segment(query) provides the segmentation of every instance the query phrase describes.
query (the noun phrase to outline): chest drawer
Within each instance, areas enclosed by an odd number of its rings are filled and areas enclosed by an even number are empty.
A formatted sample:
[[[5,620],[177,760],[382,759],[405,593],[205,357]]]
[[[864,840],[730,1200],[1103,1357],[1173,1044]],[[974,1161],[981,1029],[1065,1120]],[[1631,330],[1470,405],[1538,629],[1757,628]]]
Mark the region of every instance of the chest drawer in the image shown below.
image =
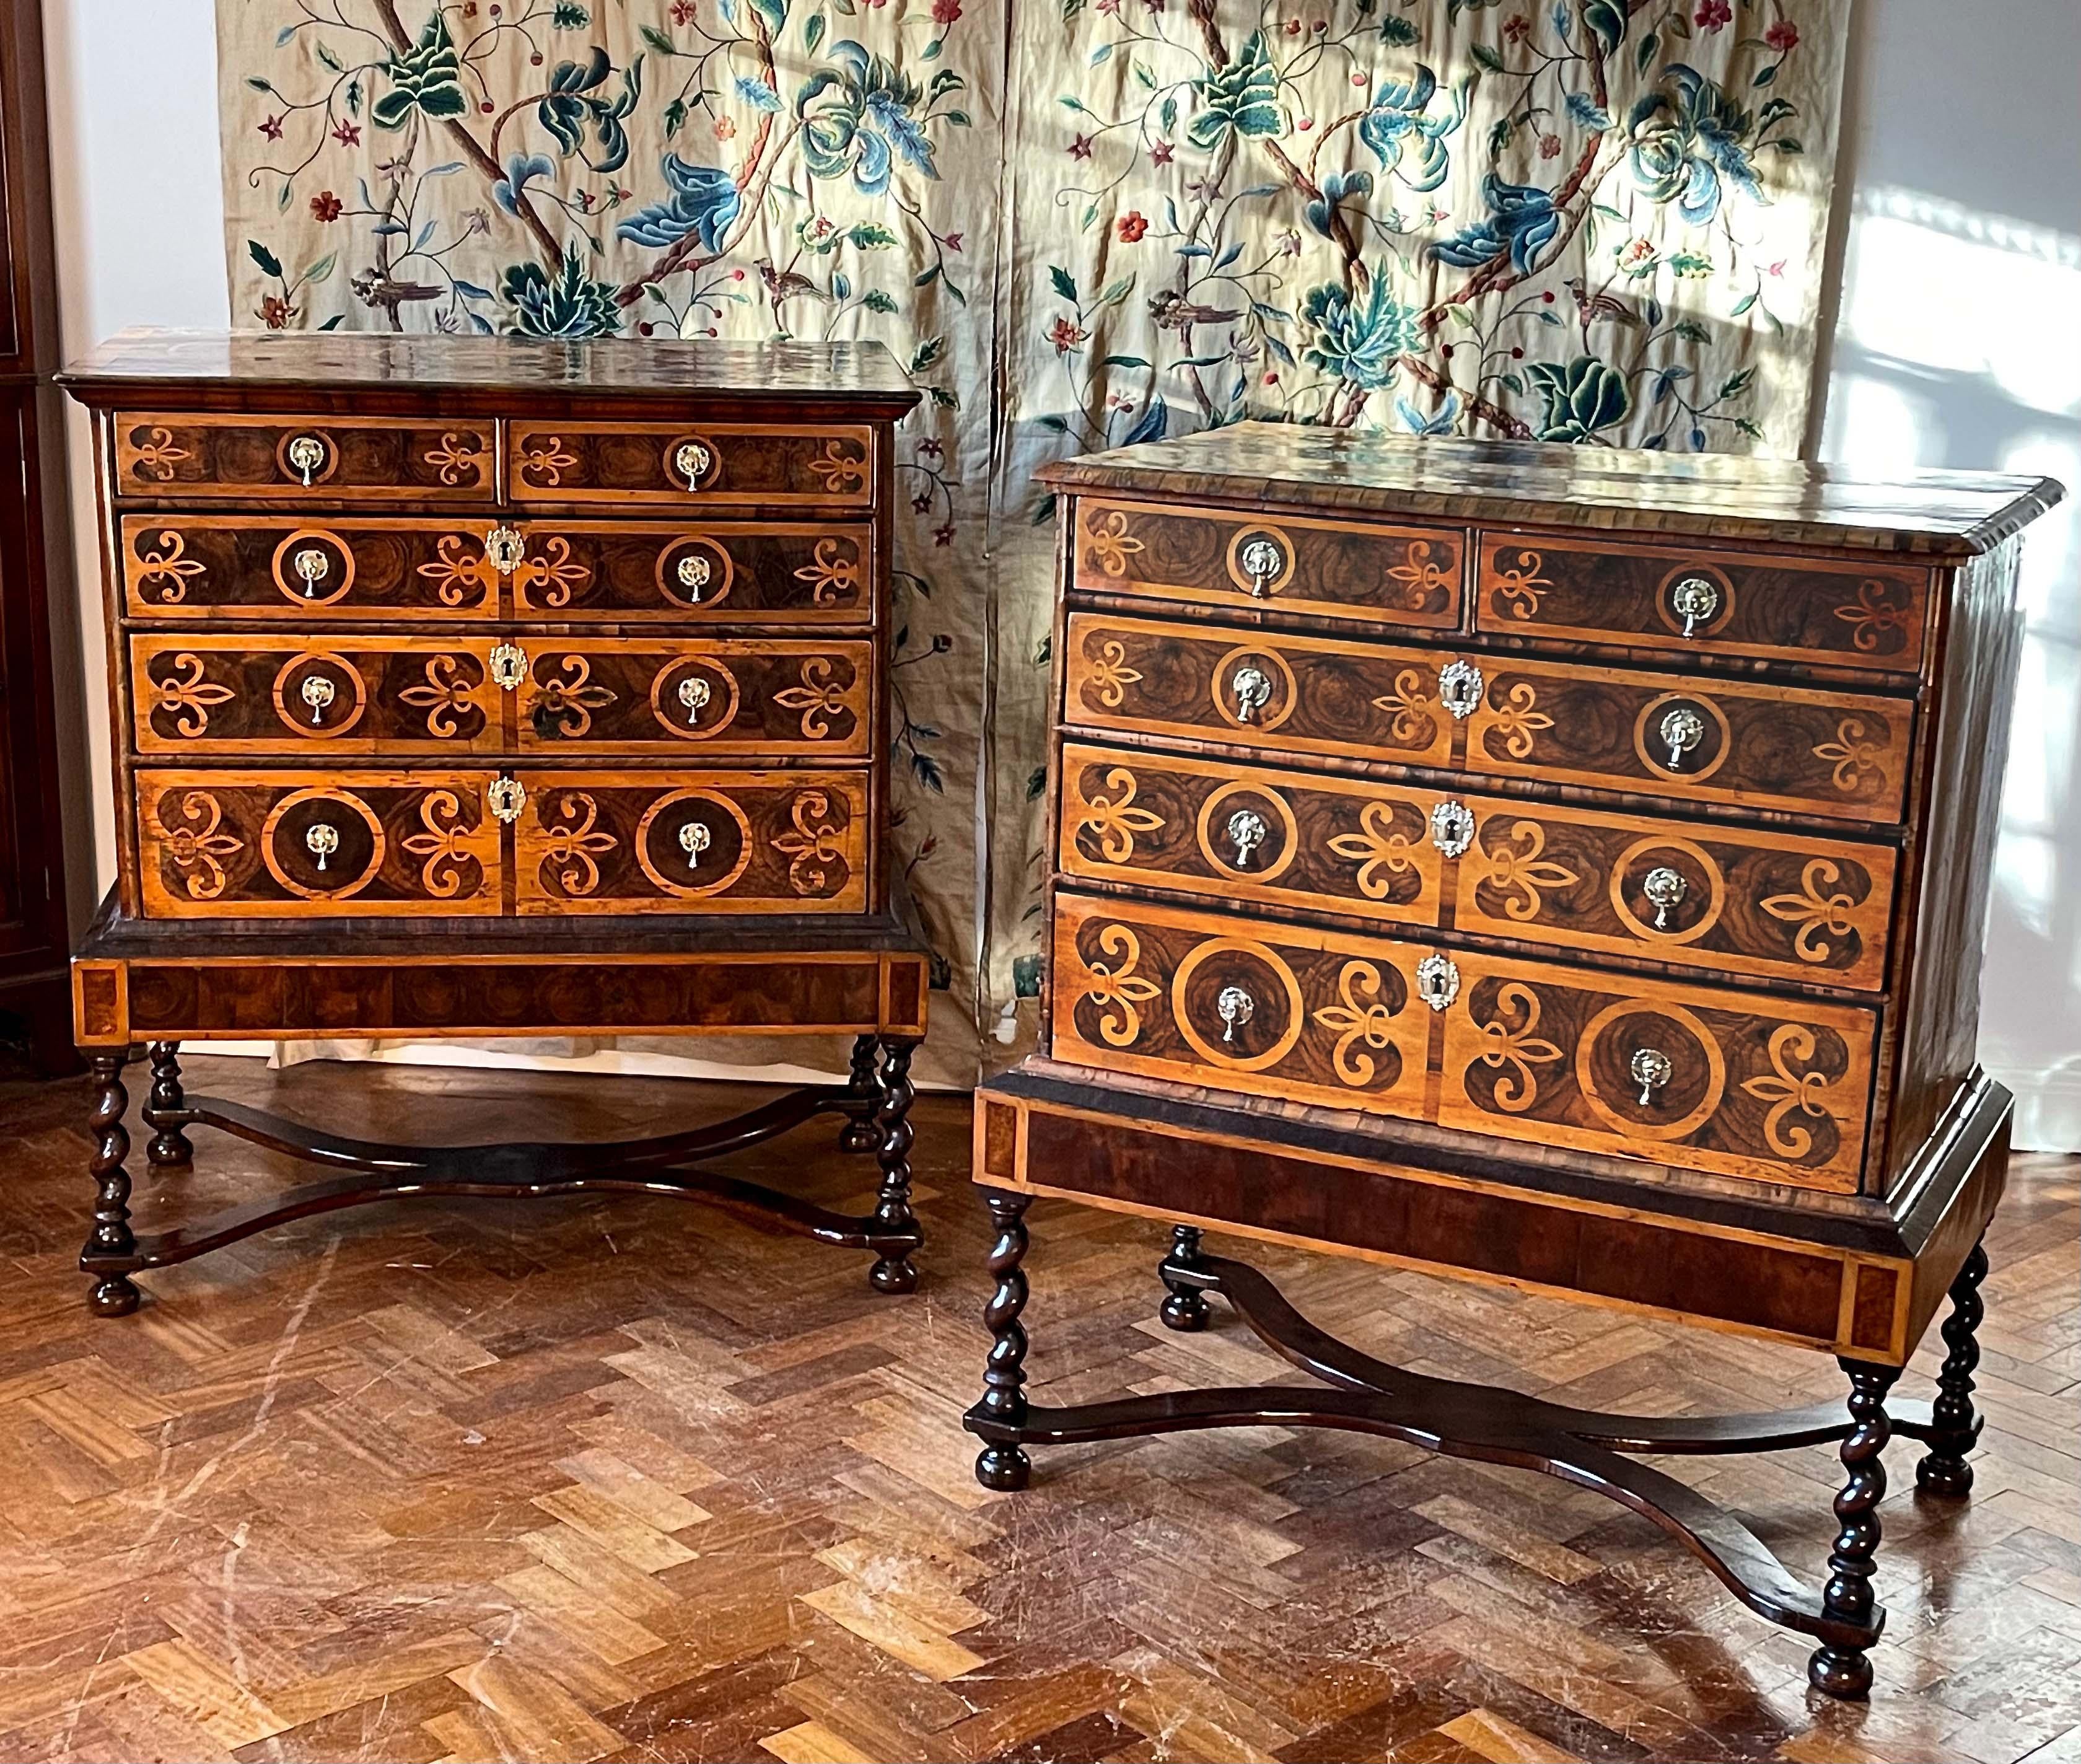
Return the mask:
[[[431,914],[494,916],[502,910],[500,829],[488,806],[489,771],[335,773],[317,771],[141,769],[137,773],[139,870],[147,918],[264,917]]]
[[[312,518],[305,516],[159,514],[123,516],[120,527],[125,604],[133,619],[187,622],[217,618],[270,621],[452,620],[495,617],[501,581],[496,521],[488,516],[466,521]]]
[[[1062,894],[1056,898],[1050,998],[1053,1056],[1070,1062],[1259,1097],[1336,1107],[1750,1179],[1843,1192],[1855,1189],[1864,1147],[1877,1019],[1871,1012],[1484,957],[1457,949]]]
[[[524,620],[599,619],[688,628],[731,621],[769,624],[865,625],[873,618],[872,528],[864,524],[763,524],[737,529],[674,523],[536,520],[520,524],[523,554],[511,575],[514,616]]]
[[[501,707],[506,695],[494,681],[494,637],[451,640],[300,634],[284,637],[150,633],[131,638],[134,742],[140,755],[282,753],[310,748],[309,759],[382,751],[498,751],[507,744]]]
[[[1261,605],[1289,613],[1336,617],[1418,629],[1457,629],[1461,611],[1465,543],[1457,532],[1260,516],[1228,510],[1173,508],[1130,502],[1082,498],[1076,505],[1074,576],[1076,588],[1217,605]]]
[[[1058,859],[1065,876],[1159,888],[1180,895],[1344,915],[1422,932],[1443,928],[1568,949],[1590,949],[1722,974],[1882,988],[1896,858],[1887,847],[1767,834],[1158,754],[1102,749],[1070,742],[1062,749]]]
[[[1481,535],[1478,553],[1476,629],[1504,634],[1618,642],[1670,653],[1732,655],[1828,663],[1914,676],[1922,659],[1929,572],[1877,560],[1845,562],[1696,549],[1642,549],[1601,541],[1489,533]]]
[[[349,496],[359,500],[452,501],[490,504],[497,492],[497,423],[490,421],[464,423],[363,417],[195,415],[122,413],[115,415],[114,490],[118,499],[193,499],[322,502]]]
[[[524,916],[597,912],[859,912],[867,897],[867,844],[872,823],[864,772],[712,773],[690,778],[537,771],[521,773],[527,795],[516,828],[517,910]]]
[[[872,434],[866,427],[794,427],[784,425],[629,423],[599,424],[516,421],[511,431],[510,492],[517,503],[612,503],[634,508],[806,503],[867,507],[872,497]]]
[[[523,752],[557,748],[679,757],[698,764],[708,755],[860,756],[870,750],[872,645],[866,641],[713,641],[631,638],[551,640],[528,634],[512,646],[520,676],[517,745]]]

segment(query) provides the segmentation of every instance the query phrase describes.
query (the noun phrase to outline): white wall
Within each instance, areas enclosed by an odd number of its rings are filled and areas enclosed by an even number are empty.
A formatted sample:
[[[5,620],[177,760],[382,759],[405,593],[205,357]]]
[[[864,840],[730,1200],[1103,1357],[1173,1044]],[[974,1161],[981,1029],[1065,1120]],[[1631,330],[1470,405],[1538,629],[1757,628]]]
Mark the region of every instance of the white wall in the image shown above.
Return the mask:
[[[1978,0],[1965,26],[1957,0],[1856,0],[1843,152],[1848,242],[1820,448],[1826,457],[1877,469],[1919,464],[2043,472],[2081,490],[2081,127],[2075,120],[2074,80],[2081,63],[2081,8],[2072,0]],[[226,322],[212,0],[46,0],[60,266],[66,347],[75,351],[124,324],[220,325]],[[2020,1094],[2019,1143],[2081,1150],[2081,518],[2071,505],[2032,533],[2024,582],[2030,625],[2000,848],[1985,1000],[1983,1057]],[[78,520],[100,879],[113,874],[99,611],[90,503]],[[90,482],[80,453],[75,484]]]
[[[1996,469],[2056,477],[2081,498],[2081,125],[2075,105],[2081,60],[2081,6],[2064,0],[1857,0],[1842,152],[1849,203],[1843,280],[1821,454],[1874,471],[1916,466]],[[1982,1058],[2018,1094],[2017,1144],[2081,1150],[2081,507],[2070,501],[2027,535],[2022,588],[2027,633],[2001,830],[1983,999]]]

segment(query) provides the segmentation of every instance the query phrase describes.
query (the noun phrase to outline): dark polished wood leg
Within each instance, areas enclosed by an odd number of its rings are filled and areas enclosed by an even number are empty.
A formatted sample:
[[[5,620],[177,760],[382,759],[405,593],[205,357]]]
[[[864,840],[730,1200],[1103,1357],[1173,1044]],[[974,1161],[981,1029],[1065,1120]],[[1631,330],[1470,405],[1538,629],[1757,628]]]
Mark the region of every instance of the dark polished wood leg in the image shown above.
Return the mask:
[[[1932,1495],[1954,1498],[1967,1495],[1974,1483],[1974,1470],[1966,1456],[1977,1442],[1982,1424],[1973,1404],[1974,1375],[1980,1359],[1976,1333],[1985,1311],[1978,1290],[1989,1269],[1983,1244],[1975,1245],[1950,1286],[1951,1310],[1940,1331],[1949,1351],[1938,1377],[1940,1393],[1932,1408],[1932,1429],[1928,1438],[1931,1450],[1917,1464],[1917,1486]]]
[[[916,1240],[909,1248],[884,1252],[870,1269],[869,1282],[877,1291],[894,1295],[914,1290],[918,1278],[910,1256],[923,1239],[910,1204],[910,1173],[909,1155],[915,1133],[907,1116],[916,1093],[909,1079],[909,1066],[916,1043],[893,1040],[884,1042],[880,1106],[877,1118],[880,1135],[878,1155],[881,1175],[873,1216],[877,1229],[889,1233],[910,1232]]]
[[[970,1415],[1010,1429],[1024,1426],[1028,1412],[1023,1366],[1028,1342],[1020,1320],[1030,1290],[1022,1265],[1030,1240],[1023,1219],[1032,1198],[1021,1194],[989,1192],[984,1197],[997,1232],[985,1264],[996,1282],[983,1316],[994,1339],[986,1363],[985,1392]],[[1009,1492],[1026,1488],[1030,1479],[1031,1459],[1017,1444],[992,1439],[978,1455],[974,1474],[986,1488]]]
[[[1159,1319],[1167,1328],[1183,1332],[1194,1332],[1206,1328],[1211,1311],[1199,1286],[1186,1277],[1200,1264],[1203,1231],[1196,1227],[1174,1225],[1171,1248],[1158,1266],[1158,1273],[1168,1291],[1159,1309]]]
[[[867,1153],[878,1150],[882,1135],[876,1118],[879,1109],[881,1092],[877,1071],[879,1038],[871,1034],[857,1037],[851,1055],[847,1088],[857,1101],[839,1135],[839,1149],[848,1153]]]
[[[120,1076],[129,1055],[127,1050],[95,1053],[90,1061],[95,1099],[90,1125],[95,1139],[95,1148],[89,1168],[97,1189],[92,1223],[82,1256],[83,1270],[94,1273],[86,1264],[95,1255],[129,1256],[137,1247],[129,1222],[130,1177],[124,1164],[132,1143],[124,1123],[128,1098]],[[120,1316],[137,1310],[141,1292],[124,1274],[99,1273],[88,1292],[88,1308],[103,1316]]]
[[[155,1130],[145,1148],[148,1164],[156,1169],[191,1165],[194,1149],[175,1118],[186,1106],[178,1059],[179,1042],[150,1043],[149,1055],[151,1083],[143,1118]]]
[[[1822,1593],[1823,1610],[1829,1618],[1851,1623],[1869,1623],[1875,1610],[1871,1576],[1881,1532],[1877,1511],[1886,1489],[1882,1452],[1892,1433],[1885,1404],[1887,1393],[1899,1375],[1898,1369],[1847,1361],[1840,1362],[1852,1383],[1848,1408],[1853,1426],[1839,1448],[1847,1479],[1833,1505],[1840,1526],[1829,1559],[1830,1577]],[[1808,1677],[1814,1688],[1837,1699],[1861,1699],[1869,1691],[1873,1674],[1866,1648],[1824,1644],[1810,1657]]]

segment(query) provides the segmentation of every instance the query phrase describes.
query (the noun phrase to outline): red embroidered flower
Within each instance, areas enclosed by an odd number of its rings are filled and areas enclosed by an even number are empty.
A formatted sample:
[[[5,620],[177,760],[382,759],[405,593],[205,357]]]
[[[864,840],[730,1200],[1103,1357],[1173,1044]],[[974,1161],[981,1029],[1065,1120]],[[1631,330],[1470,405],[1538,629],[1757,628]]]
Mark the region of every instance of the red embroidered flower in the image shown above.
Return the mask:
[[[1800,37],[1797,25],[1790,20],[1781,19],[1772,26],[1764,34],[1764,40],[1767,45],[1780,54],[1787,53],[1797,45]]]
[[[1731,8],[1728,0],[1701,0],[1694,18],[1696,24],[1709,34],[1717,32],[1731,21]]]
[[[956,532],[954,525],[951,523],[935,529],[933,536],[935,545],[940,547],[950,546],[953,541]]]
[[[947,27],[959,20],[961,15],[961,0],[934,0],[932,15],[935,23]]]
[[[343,120],[336,120],[331,131],[333,137],[343,146],[352,147],[360,144],[361,131],[359,125],[349,123]]]
[[[1117,221],[1117,229],[1120,239],[1124,242],[1137,242],[1145,236],[1148,225],[1146,218],[1137,211],[1131,211]]]
[[[1162,166],[1171,164],[1174,158],[1174,149],[1171,143],[1159,139],[1153,144],[1150,149],[1150,159],[1153,166]]]
[[[1540,143],[1540,155],[1542,159],[1552,159],[1561,153],[1562,143],[1558,136],[1549,134],[1541,137]]]
[[[945,235],[942,241],[944,249],[959,254],[962,250],[963,233],[955,232]]]
[[[274,295],[263,296],[259,315],[267,328],[272,330],[285,330],[297,314],[298,309],[291,305],[286,300]]]
[[[1070,156],[1076,159],[1089,159],[1091,155],[1094,138],[1078,134],[1074,139],[1068,150]]]
[[[262,120],[258,125],[258,130],[271,141],[281,139],[284,133],[282,119],[279,116],[271,115]]]
[[[1073,319],[1058,317],[1053,322],[1048,334],[1049,339],[1057,349],[1058,355],[1065,354],[1078,345],[1088,337],[1088,332],[1077,326]]]
[[[1529,19],[1523,14],[1513,14],[1504,21],[1503,33],[1506,42],[1513,44],[1521,44],[1529,37],[1531,27]]]
[[[338,219],[343,211],[343,204],[333,192],[326,189],[310,199],[310,208],[314,217],[321,222],[330,223]]]

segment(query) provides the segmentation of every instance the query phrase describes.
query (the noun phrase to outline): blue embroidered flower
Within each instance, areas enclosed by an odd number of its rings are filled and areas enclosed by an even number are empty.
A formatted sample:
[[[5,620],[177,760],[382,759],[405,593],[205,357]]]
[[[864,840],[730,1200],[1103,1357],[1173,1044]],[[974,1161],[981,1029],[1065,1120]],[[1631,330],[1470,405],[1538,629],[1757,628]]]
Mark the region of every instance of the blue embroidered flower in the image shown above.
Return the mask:
[[[923,96],[920,87],[887,60],[848,39],[835,44],[830,54],[841,71],[821,70],[804,84],[795,106],[801,117],[804,164],[813,176],[830,179],[849,176],[862,195],[880,195],[888,191],[897,154],[929,178],[938,178],[932,147],[914,113]],[[829,91],[834,96],[813,112],[808,107]]]
[[[1393,379],[1398,356],[1415,344],[1418,309],[1396,301],[1382,277],[1375,275],[1364,305],[1355,304],[1341,284],[1325,284],[1310,291],[1303,301],[1301,316],[1315,333],[1304,352],[1305,360],[1336,377],[1366,389],[1384,386]]]
[[[1646,92],[1633,103],[1629,119],[1632,173],[1641,192],[1660,205],[1674,202],[1682,219],[1696,226],[1714,220],[1729,185],[1756,202],[1766,201],[1746,143],[1753,121],[1749,112],[1734,102],[1723,88],[1687,65],[1676,63],[1664,69],[1665,88]]]
[[[662,162],[662,175],[673,193],[666,201],[650,205],[617,225],[616,238],[646,246],[660,247],[674,244],[691,231],[697,234],[704,250],[717,252],[725,229],[742,211],[742,196],[732,178],[720,167],[692,165],[667,152]]]
[[[1478,268],[1507,252],[1513,267],[1521,275],[1532,272],[1559,238],[1562,221],[1549,191],[1505,183],[1492,171],[1482,181],[1482,193],[1490,217],[1429,247],[1435,259],[1461,268]]]

